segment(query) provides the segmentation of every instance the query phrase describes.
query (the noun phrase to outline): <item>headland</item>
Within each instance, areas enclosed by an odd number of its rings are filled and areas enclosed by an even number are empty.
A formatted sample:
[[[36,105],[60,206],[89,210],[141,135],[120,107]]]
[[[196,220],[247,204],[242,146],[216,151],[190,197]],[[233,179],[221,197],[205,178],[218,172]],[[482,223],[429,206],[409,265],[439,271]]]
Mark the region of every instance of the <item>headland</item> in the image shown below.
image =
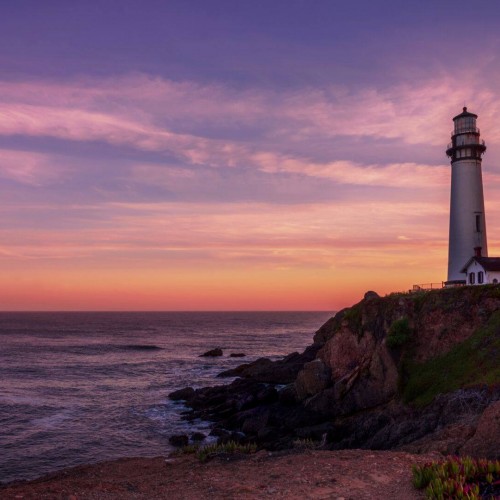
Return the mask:
[[[312,344],[301,353],[292,353],[277,361],[261,359],[220,374],[233,379],[226,385],[198,389],[184,388],[170,394],[171,399],[184,401],[186,408],[183,418],[190,420],[201,418],[212,422],[212,434],[220,442],[257,443],[258,452],[250,455],[218,456],[204,463],[191,455],[178,454],[170,457],[124,459],[62,471],[34,481],[4,486],[0,491],[2,498],[277,498],[421,498],[421,494],[411,486],[411,465],[439,459],[446,455],[468,455],[493,459],[500,459],[500,285],[461,287],[381,297],[369,291],[360,302],[337,313],[317,331]]]

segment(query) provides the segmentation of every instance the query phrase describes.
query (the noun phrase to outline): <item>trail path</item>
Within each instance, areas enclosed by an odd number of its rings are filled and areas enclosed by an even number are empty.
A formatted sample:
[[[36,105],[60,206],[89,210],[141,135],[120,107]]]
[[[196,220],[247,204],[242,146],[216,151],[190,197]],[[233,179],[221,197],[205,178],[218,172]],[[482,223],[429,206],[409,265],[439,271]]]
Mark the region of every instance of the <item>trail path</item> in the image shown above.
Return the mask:
[[[438,454],[417,455],[401,452],[358,450],[326,451],[306,451],[283,454],[270,454],[264,451],[245,457],[218,457],[202,464],[193,456],[183,456],[171,458],[131,458],[71,469],[27,483],[21,483],[0,489],[0,498],[5,499],[170,499],[258,499],[262,498],[359,500],[364,499],[392,499],[405,500],[424,498],[411,484],[411,465],[441,458]]]

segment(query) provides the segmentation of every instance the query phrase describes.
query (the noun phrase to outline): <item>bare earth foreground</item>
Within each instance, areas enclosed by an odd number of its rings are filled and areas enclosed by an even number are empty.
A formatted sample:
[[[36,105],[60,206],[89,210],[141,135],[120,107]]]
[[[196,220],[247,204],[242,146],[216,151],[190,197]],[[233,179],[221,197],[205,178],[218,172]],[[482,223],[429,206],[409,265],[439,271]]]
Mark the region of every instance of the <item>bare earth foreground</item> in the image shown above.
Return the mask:
[[[157,498],[178,499],[198,499],[202,498],[225,499],[241,498],[246,499],[263,498],[310,499],[416,499],[424,497],[411,486],[411,465],[443,458],[438,454],[414,455],[403,452],[355,450],[329,451],[308,450],[294,453],[271,453],[264,451],[245,456],[218,457],[202,464],[192,454],[170,458],[132,458],[79,467],[60,472],[29,482],[13,484],[0,489],[0,499],[153,499]]]

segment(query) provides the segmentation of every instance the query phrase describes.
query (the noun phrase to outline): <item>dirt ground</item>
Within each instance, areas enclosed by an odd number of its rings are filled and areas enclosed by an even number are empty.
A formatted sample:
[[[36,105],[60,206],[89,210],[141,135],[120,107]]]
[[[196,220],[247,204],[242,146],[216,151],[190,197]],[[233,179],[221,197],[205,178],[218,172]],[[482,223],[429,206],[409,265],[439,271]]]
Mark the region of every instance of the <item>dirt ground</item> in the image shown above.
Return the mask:
[[[401,452],[357,450],[327,451],[307,450],[283,454],[261,451],[253,455],[218,457],[202,464],[192,454],[175,457],[139,458],[129,458],[66,470],[29,482],[13,484],[0,489],[0,499],[63,499],[67,500],[86,499],[258,499],[262,498],[355,500],[362,499],[392,499],[405,500],[424,498],[411,484],[411,465],[443,458],[437,454],[417,455]]]

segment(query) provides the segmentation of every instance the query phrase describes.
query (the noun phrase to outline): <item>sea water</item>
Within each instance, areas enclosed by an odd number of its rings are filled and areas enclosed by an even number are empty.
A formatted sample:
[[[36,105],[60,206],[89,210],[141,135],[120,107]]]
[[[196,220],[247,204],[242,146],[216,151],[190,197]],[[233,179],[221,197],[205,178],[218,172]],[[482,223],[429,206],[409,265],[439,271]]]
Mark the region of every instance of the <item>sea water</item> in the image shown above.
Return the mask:
[[[275,359],[294,351],[300,351],[312,342],[313,333],[333,314],[326,312],[264,312],[218,313],[214,312],[122,313],[88,312],[46,313],[0,313],[0,482],[32,478],[63,468],[128,456],[159,456],[172,451],[167,439],[173,434],[191,433],[197,430],[208,433],[208,422],[188,423],[181,419],[182,403],[170,401],[167,396],[172,391],[185,386],[199,387],[227,383],[227,379],[215,378],[219,372],[263,356]],[[204,351],[221,346],[225,356],[216,358],[199,357]],[[246,353],[245,358],[231,358],[229,353]]]

